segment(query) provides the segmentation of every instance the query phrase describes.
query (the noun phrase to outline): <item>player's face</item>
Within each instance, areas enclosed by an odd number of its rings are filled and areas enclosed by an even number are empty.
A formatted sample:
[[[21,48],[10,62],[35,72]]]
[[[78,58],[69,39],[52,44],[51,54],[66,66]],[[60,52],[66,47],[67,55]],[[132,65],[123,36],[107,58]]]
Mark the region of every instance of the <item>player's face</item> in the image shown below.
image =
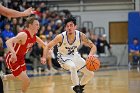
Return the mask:
[[[138,44],[138,40],[135,40],[133,41],[135,45]]]
[[[35,20],[31,26],[31,28],[34,34],[36,34],[38,31],[40,27],[39,22],[38,20]]]
[[[73,21],[69,22],[68,22],[65,27],[66,30],[68,34],[73,34],[75,31],[77,26],[73,24],[75,23],[71,22]]]

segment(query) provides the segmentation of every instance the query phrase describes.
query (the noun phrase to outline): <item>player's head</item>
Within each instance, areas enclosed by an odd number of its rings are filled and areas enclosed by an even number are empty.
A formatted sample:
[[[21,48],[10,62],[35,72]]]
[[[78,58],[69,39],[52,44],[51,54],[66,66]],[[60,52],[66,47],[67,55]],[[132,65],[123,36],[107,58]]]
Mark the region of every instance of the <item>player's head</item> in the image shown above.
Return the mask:
[[[10,24],[8,23],[5,24],[5,29],[8,30],[10,29]]]
[[[136,38],[133,38],[133,44],[137,45],[139,42],[138,38],[134,37]]]
[[[65,28],[68,34],[70,34],[74,33],[77,27],[76,23],[76,19],[74,17],[70,17],[66,19],[65,18],[64,25],[65,23]]]
[[[38,31],[40,27],[39,22],[35,17],[30,17],[28,18],[27,19],[26,24],[26,28],[30,29],[35,35]]]

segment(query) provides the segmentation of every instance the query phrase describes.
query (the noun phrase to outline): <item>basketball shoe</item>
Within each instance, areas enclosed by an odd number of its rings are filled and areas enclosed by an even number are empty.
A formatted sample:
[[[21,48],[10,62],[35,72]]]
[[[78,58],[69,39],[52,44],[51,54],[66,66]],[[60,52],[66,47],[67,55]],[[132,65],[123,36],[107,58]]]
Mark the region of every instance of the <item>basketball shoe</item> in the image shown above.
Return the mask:
[[[73,87],[73,89],[75,92],[76,93],[85,93],[83,92],[84,90],[84,86],[86,85],[77,85]]]

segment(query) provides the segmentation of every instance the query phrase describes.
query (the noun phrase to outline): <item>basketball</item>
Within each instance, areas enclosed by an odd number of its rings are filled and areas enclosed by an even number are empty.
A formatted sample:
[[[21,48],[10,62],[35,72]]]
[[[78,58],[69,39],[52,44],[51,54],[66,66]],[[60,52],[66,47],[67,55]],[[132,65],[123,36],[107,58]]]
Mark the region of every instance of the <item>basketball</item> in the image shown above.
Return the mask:
[[[100,67],[100,61],[97,57],[91,56],[87,58],[86,61],[86,68],[90,71],[95,71],[99,69]]]

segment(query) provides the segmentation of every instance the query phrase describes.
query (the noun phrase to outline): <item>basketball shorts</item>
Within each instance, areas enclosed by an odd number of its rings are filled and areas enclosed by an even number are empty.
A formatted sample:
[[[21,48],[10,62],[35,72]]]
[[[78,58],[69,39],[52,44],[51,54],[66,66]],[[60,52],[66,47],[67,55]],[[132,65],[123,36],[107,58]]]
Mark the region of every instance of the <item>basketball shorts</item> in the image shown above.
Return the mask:
[[[9,68],[14,76],[18,76],[21,72],[26,70],[25,59],[24,61],[24,56],[17,56],[17,61],[13,63],[12,61],[11,63],[11,54],[13,53],[8,53],[6,56],[5,61],[8,68],[8,70]]]
[[[67,62],[73,62],[75,65],[77,69],[78,70],[79,70],[84,67],[86,63],[84,59],[82,58],[80,54],[76,52],[77,53],[75,53],[72,55],[58,55],[57,59],[58,57],[58,61],[62,68],[63,68],[67,70],[69,69],[65,68],[65,66],[63,65],[67,64]],[[71,63],[69,63],[69,64],[70,64]]]

